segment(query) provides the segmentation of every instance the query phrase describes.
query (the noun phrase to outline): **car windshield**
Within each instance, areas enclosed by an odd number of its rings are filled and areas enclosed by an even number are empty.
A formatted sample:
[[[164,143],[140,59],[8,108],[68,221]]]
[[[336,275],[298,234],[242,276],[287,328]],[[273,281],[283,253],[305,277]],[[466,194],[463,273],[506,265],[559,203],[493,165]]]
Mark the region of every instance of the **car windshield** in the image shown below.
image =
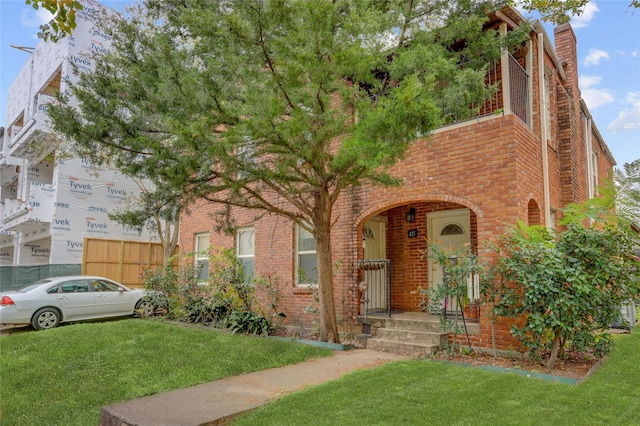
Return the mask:
[[[17,292],[24,293],[26,293],[40,286],[40,285],[48,283],[52,281],[51,279],[41,279],[32,284],[17,290]]]

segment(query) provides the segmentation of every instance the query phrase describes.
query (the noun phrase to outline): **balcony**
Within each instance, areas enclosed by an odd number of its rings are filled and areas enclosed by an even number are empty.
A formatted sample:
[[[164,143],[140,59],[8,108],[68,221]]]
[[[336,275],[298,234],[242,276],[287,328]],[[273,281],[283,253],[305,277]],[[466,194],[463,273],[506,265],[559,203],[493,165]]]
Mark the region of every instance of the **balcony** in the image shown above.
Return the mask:
[[[482,103],[469,105],[462,115],[459,111],[452,112],[447,104],[443,102],[442,109],[445,120],[445,126],[452,125],[491,116],[504,115],[505,111],[505,94],[508,98],[509,112],[517,116],[525,123],[529,123],[530,119],[529,102],[529,91],[528,86],[530,77],[520,62],[525,62],[525,58],[517,58],[509,54],[505,58],[507,66],[506,86],[503,77],[503,70],[499,61],[488,67],[485,82],[487,90],[487,97]]]
[[[4,209],[1,229],[4,231],[35,232],[52,221],[53,219],[56,188],[52,185],[32,181],[30,191],[30,198],[29,203],[14,199],[6,199],[4,202]]]
[[[47,112],[48,104],[57,101],[54,97],[39,93],[36,98],[35,113],[25,120],[22,126],[16,125],[11,126],[9,130],[9,140],[8,145],[10,157],[14,157],[31,160],[33,162],[37,162],[52,151],[55,147],[56,139],[52,133],[50,127]]]
[[[0,184],[2,187],[6,187],[10,185],[16,181],[18,177],[18,173],[19,167],[23,165],[23,161],[20,159],[12,157],[6,157],[0,152]]]

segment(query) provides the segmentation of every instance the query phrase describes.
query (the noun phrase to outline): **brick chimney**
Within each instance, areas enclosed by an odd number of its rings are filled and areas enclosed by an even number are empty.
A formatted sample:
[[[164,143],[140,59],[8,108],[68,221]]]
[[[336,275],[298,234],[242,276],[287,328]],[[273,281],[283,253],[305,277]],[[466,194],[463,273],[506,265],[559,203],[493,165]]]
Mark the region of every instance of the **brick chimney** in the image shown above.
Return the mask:
[[[565,72],[566,80],[561,82],[558,86],[557,95],[558,106],[557,111],[558,137],[561,197],[563,206],[569,203],[580,202],[586,195],[581,184],[586,177],[586,159],[580,103],[581,97],[578,82],[577,40],[570,23],[559,25],[554,31],[555,47],[556,53]]]
[[[577,46],[577,40],[574,31],[569,23],[566,23],[554,28],[555,49],[567,77],[565,84],[567,91],[571,94],[574,99],[576,108],[579,106],[580,95],[578,87],[578,69]]]

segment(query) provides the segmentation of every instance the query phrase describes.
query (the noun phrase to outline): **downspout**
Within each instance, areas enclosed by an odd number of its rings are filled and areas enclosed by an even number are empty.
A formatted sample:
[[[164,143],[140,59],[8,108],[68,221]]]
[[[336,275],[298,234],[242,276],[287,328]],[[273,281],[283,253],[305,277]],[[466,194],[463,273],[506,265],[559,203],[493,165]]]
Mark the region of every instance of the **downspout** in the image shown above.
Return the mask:
[[[541,123],[541,145],[543,177],[543,190],[544,204],[545,226],[550,229],[554,227],[551,220],[550,194],[548,153],[547,142],[547,133],[550,123],[547,122],[547,116],[544,110],[547,103],[545,87],[544,42],[544,32],[537,31],[538,49],[538,74],[540,101],[540,113],[539,115]]]

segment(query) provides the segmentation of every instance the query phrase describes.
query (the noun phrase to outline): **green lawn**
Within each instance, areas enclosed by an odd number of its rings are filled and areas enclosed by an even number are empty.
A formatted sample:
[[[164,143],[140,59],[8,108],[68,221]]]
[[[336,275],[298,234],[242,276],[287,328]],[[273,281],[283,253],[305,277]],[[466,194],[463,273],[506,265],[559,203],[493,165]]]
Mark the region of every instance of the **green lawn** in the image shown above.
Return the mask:
[[[0,338],[0,425],[94,425],[98,423],[100,407],[119,401],[192,385],[232,375],[297,362],[310,357],[328,355],[327,350],[275,340],[232,335],[206,329],[182,327],[161,322],[130,319],[100,323],[76,324],[42,332],[19,333]],[[522,377],[418,360],[388,364],[380,368],[355,372],[335,381],[290,395],[237,420],[234,425],[395,425],[399,424],[498,425],[640,425],[640,327],[631,334],[619,337],[614,351],[600,369],[585,382],[577,387]]]
[[[329,356],[332,351],[284,341],[235,335],[201,328],[191,328],[160,322],[135,319],[71,325],[40,332],[17,333],[0,338],[0,422],[3,426],[16,425],[98,425],[101,406],[116,402],[193,385],[229,376],[299,362],[310,357]]]
[[[615,349],[600,369],[579,386],[552,383],[511,374],[497,373],[427,361],[411,361],[388,364],[378,369],[357,371],[335,381],[290,395],[238,419],[233,425],[416,425],[429,424],[452,425],[640,425],[640,326],[632,334],[618,337]]]

